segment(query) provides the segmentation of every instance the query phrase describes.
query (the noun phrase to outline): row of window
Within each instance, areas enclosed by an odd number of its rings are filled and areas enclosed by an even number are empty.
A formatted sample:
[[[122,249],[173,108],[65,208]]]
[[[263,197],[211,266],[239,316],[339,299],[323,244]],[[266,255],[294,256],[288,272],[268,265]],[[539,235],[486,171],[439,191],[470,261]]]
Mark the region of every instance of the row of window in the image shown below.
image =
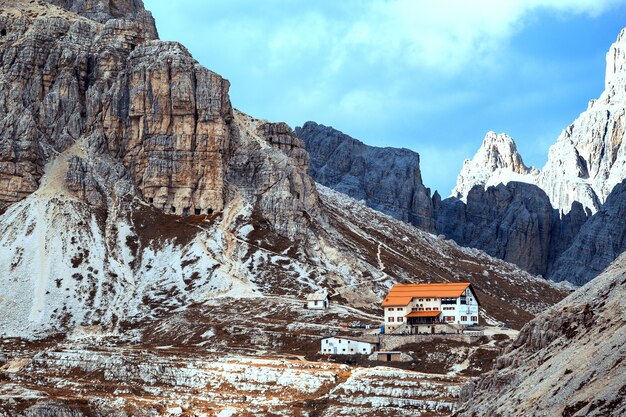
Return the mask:
[[[404,322],[403,317],[398,317],[396,318],[392,317],[388,317],[388,322],[393,322],[395,321],[400,322]],[[455,317],[453,316],[443,316],[443,321],[450,322],[451,322],[455,321]],[[468,321],[467,316],[461,316],[460,321],[464,322]],[[471,321],[474,322],[478,322],[478,320],[477,316],[471,316]],[[328,341],[325,342],[328,343]],[[446,309],[445,307],[444,310]],[[424,309],[419,309],[422,310]]]
[[[453,316],[444,316],[443,319],[445,321],[454,321],[455,317]],[[469,320],[468,319],[467,316],[463,315],[462,317],[461,315],[460,321],[464,322]],[[478,320],[477,316],[471,316],[471,321],[473,322],[477,322]]]
[[[330,353],[332,352],[332,349],[323,349],[323,352]],[[366,348],[362,348],[363,352],[367,352]],[[355,351],[354,349],[350,349],[350,352],[354,352]],[[343,352],[347,352],[346,351],[345,347],[344,349],[342,349]]]
[[[399,311],[403,311],[404,309],[403,307],[399,307],[395,309],[395,310]],[[392,306],[391,308],[387,308],[387,311],[394,311],[394,308]]]
[[[455,307],[444,307],[441,309],[446,310],[455,310]]]
[[[435,307],[421,307],[417,308],[412,308],[413,313],[415,311],[437,311],[439,310]]]
[[[394,317],[388,317],[388,322],[394,322]],[[403,317],[397,317],[397,322],[403,322]]]

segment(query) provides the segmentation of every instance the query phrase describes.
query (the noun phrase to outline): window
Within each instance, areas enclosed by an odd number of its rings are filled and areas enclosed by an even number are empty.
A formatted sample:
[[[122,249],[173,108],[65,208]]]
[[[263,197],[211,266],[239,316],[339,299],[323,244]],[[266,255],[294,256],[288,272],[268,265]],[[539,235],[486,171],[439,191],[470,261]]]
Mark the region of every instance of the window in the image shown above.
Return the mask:
[[[467,316],[461,316],[461,321],[467,321]]]
[[[454,321],[454,316],[446,316],[445,315],[444,320],[450,322]]]
[[[395,310],[400,311],[404,310],[402,309],[404,308],[400,308],[400,307]]]
[[[352,352],[354,352],[354,349],[349,350]]]
[[[394,322],[394,317],[388,317],[388,322]]]
[[[327,340],[324,342],[327,344],[330,342]]]
[[[398,317],[398,321],[397,319],[398,322],[403,322],[403,317]]]
[[[425,301],[432,301],[430,300],[432,299],[429,298],[425,299]]]
[[[318,301],[316,301],[314,303],[316,307],[318,305]]]
[[[414,312],[418,310],[417,308],[412,308],[412,312]]]
[[[386,309],[389,311],[393,311],[395,309],[391,308]]]
[[[471,316],[471,321],[474,322],[478,322],[478,317],[476,316]]]
[[[366,348],[363,348],[363,352],[366,352]]]
[[[429,311],[432,309],[429,307],[424,308],[428,311]]]
[[[424,309],[425,308],[421,307],[417,310],[422,311],[424,311]]]
[[[341,350],[344,352],[347,350],[345,348]]]
[[[425,300],[421,298],[420,297],[419,301],[422,302]]]

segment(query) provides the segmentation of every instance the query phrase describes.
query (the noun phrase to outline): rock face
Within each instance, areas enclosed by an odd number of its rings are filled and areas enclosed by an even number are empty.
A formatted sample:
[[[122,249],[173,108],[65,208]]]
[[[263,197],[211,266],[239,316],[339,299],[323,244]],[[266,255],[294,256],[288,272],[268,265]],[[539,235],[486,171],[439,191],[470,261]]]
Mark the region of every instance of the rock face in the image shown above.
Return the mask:
[[[530,178],[537,175],[538,171],[534,168],[529,168],[525,165],[513,139],[505,134],[497,134],[491,131],[487,133],[479,149],[472,160],[466,159],[457,179],[457,183],[451,195],[465,202],[469,192],[474,186],[479,185],[486,187],[502,183],[506,185],[510,181],[532,182]]]
[[[315,181],[359,200],[364,200],[368,206],[396,218],[410,223],[424,230],[433,232],[432,207],[429,190],[422,183],[418,154],[407,149],[387,148],[379,148],[365,145],[361,142],[335,129],[311,122],[307,122],[301,127],[297,127],[295,131],[297,136],[304,140],[311,159],[309,171]]]
[[[626,130],[625,111],[626,87],[626,31],[622,30],[616,41],[610,48],[607,54],[605,89],[599,98],[590,102],[587,110],[580,115],[578,119],[565,129],[551,149],[548,161],[539,178],[538,183],[548,194],[555,207],[566,211],[571,205],[572,201],[578,201],[595,212],[611,192],[614,187],[626,177],[626,146],[624,142],[624,134]]]
[[[626,315],[623,300],[626,295],[626,256],[621,256],[602,274],[555,306],[538,316],[525,326],[511,347],[498,359],[496,368],[465,388],[462,393],[462,404],[454,416],[526,416],[533,415],[566,416],[621,416],[626,414],[626,327],[623,319]]]
[[[540,172],[525,167],[513,141],[507,136],[488,133],[481,147],[472,161],[465,161],[452,196],[463,199],[474,185],[490,186],[511,181],[518,181],[536,184],[546,192],[553,207],[564,213],[570,212],[573,202],[578,202],[593,212],[597,211],[615,186],[626,178],[626,146],[623,141],[626,130],[626,30],[622,30],[616,41],[610,48],[607,54],[605,89],[599,98],[590,102],[587,110],[562,132],[557,141],[550,149],[547,162]]]
[[[145,10],[142,0],[44,0],[49,3],[99,22],[104,23],[112,19],[129,19],[140,22],[149,33],[150,39],[157,39],[157,34],[155,24],[151,13]]]
[[[579,203],[567,216],[561,218],[558,212],[553,209],[546,194],[535,185],[523,183],[511,182],[506,185],[502,184],[485,189],[480,185],[475,186],[468,192],[466,204],[454,197],[435,204],[437,208],[435,214],[437,231],[456,241],[460,245],[479,248],[494,256],[515,264],[532,273],[545,275],[551,270],[552,264],[574,239],[581,226],[588,218]]]
[[[471,279],[484,300],[484,313],[496,320],[511,320],[518,326],[564,295],[563,291],[512,266],[474,250],[466,250],[394,220],[324,189],[321,197],[306,169],[310,166],[304,144],[286,124],[255,119],[231,108],[226,79],[200,66],[181,45],[151,38],[155,32],[134,16],[148,16],[139,2],[58,2],[82,15],[46,3],[25,1],[3,2],[0,11],[1,34],[0,133],[0,271],[0,328],[6,337],[41,338],[87,326],[136,341],[149,323],[159,329],[159,321],[173,313],[183,314],[195,304],[213,300],[226,309],[233,299],[280,297],[300,312],[302,295],[324,288],[348,308],[363,308],[367,317],[392,283],[428,276],[443,281]],[[413,185],[421,184],[416,155],[410,153],[407,164]],[[514,318],[497,297],[507,293],[515,310]],[[258,313],[246,310],[231,313],[254,322]]]
[[[623,222],[626,217],[626,181],[615,187],[599,211],[592,216],[582,227],[571,245],[560,257],[554,266],[550,279],[557,281],[567,280],[577,285],[581,285],[591,280],[601,272],[622,253],[626,250],[626,227]]]

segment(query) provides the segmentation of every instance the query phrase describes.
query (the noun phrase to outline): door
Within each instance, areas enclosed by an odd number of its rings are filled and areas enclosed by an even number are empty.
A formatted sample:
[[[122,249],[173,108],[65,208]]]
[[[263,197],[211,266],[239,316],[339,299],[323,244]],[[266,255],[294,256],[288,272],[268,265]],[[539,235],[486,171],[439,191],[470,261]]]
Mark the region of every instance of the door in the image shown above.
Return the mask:
[[[391,361],[392,355],[388,353],[387,355],[386,353],[386,359],[387,361]]]
[[[337,347],[333,347],[333,354],[337,354]]]
[[[434,334],[435,332],[435,327],[433,326],[431,326],[431,334]]]

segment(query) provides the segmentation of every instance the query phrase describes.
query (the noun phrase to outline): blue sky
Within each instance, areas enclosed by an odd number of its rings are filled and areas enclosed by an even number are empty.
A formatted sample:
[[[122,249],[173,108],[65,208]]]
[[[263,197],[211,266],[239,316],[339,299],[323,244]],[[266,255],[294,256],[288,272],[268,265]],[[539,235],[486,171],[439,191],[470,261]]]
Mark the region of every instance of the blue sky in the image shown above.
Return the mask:
[[[153,12],[161,39],[178,41],[185,45],[200,63],[230,80],[233,106],[253,116],[298,126],[309,120],[334,127],[370,145],[404,147],[420,152],[424,184],[447,197],[465,158],[472,158],[487,131],[506,132],[514,138],[527,165],[544,166],[549,146],[555,142],[561,130],[571,123],[604,88],[605,53],[626,23],[626,0],[368,0],[281,0],[182,0],[176,1],[144,0],[145,6]]]

